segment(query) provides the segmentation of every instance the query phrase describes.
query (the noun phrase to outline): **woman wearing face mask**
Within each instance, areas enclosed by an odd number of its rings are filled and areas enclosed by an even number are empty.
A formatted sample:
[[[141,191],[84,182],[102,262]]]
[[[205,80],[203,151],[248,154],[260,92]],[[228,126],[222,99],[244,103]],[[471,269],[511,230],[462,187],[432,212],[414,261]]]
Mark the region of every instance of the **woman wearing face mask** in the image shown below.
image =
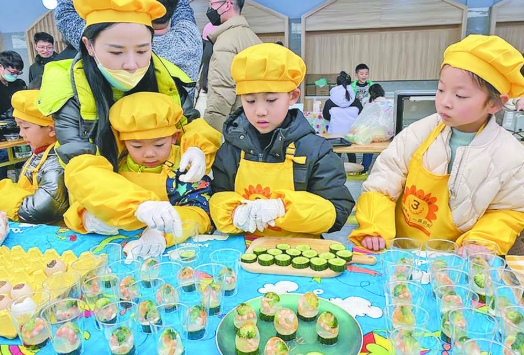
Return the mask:
[[[79,15],[87,21],[80,47],[80,58],[49,63],[45,69],[38,106],[41,111],[53,115],[58,142],[56,150],[65,167],[65,179],[72,201],[71,206],[64,216],[70,228],[81,233],[115,234],[117,228],[132,230],[146,226],[171,232],[178,216],[168,201],[163,201],[148,188],[131,183],[116,173],[119,157],[125,148],[117,145],[108,117],[109,108],[123,96],[145,91],[164,93],[183,106],[185,118],[191,119],[193,112],[185,87],[194,85],[186,74],[176,66],[152,53],[152,20],[164,15],[165,9],[157,0],[112,0],[104,1],[74,0],[74,6]],[[179,142],[183,153],[179,169],[186,172],[180,179],[184,181],[198,181],[209,171],[222,137],[201,119],[194,119],[190,124],[184,118],[179,127],[184,132]]]
[[[5,115],[8,110],[12,108],[11,101],[12,95],[17,91],[26,89],[26,84],[22,79],[18,79],[18,77],[22,72],[24,65],[23,61],[19,54],[13,51],[0,52],[0,115]]]

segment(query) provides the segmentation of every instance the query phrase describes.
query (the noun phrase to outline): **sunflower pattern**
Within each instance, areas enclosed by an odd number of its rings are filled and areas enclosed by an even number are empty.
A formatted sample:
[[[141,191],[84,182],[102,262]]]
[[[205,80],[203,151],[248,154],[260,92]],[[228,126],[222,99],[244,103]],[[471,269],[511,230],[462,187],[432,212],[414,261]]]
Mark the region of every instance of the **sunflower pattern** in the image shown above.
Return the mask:
[[[262,185],[261,184],[257,184],[255,188],[253,185],[249,185],[248,189],[244,189],[245,193],[242,195],[246,200],[267,199],[271,199],[271,189],[268,187],[262,187]]]
[[[406,223],[410,226],[418,229],[425,233],[428,236],[430,236],[433,223],[437,218],[436,212],[438,211],[437,198],[432,196],[431,193],[426,194],[422,189],[418,189],[414,184],[410,188],[406,187],[403,195],[402,204],[402,210]]]

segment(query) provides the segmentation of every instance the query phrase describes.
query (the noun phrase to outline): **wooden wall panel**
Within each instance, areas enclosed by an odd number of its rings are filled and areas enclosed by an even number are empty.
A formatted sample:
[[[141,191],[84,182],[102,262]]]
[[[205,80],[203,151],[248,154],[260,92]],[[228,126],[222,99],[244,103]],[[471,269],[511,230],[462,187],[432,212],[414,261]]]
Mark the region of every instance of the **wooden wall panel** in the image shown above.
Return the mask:
[[[280,41],[284,43],[285,45],[285,34],[283,33],[266,33],[262,34],[258,34],[260,39],[264,42],[267,43],[274,43],[278,41]]]
[[[245,16],[252,30],[257,34],[270,33],[286,32],[286,16],[277,13],[260,5],[247,0],[242,13]],[[209,1],[207,0],[194,0],[189,3],[193,9],[195,14],[195,18],[201,31],[209,21],[206,16],[206,12],[208,7]]]
[[[306,31],[313,31],[382,28],[443,25],[462,24],[463,18],[463,9],[441,0],[369,0],[364,2],[360,0],[337,0],[306,19]]]
[[[35,33],[40,32],[46,32],[50,34],[54,37],[55,43],[55,52],[60,52],[65,49],[65,45],[62,41],[62,36],[58,30],[56,26],[54,15],[54,11],[49,11],[36,20],[32,25],[28,27],[25,33],[28,50],[28,58],[31,65],[33,63],[36,55],[37,54],[34,48],[34,43],[33,38]]]
[[[402,29],[367,30],[344,32],[336,31],[314,32],[307,33],[306,44],[306,61],[308,74],[335,74],[343,70],[349,73],[353,78],[355,66],[360,63],[366,63],[370,68],[370,79],[375,80],[430,80],[437,79],[443,52],[447,46],[459,40],[461,35],[461,26],[440,26]]]
[[[524,0],[508,0],[496,8],[496,22],[505,22],[524,21]]]
[[[522,22],[507,22],[497,23],[496,27],[496,31],[495,33],[506,40],[518,49],[522,53],[524,53],[524,21]]]

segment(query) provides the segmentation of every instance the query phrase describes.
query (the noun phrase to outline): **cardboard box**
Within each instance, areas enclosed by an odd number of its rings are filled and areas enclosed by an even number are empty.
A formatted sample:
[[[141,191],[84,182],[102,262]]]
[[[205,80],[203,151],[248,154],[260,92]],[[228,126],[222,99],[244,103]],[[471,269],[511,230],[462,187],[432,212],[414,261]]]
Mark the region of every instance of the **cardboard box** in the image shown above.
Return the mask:
[[[330,88],[330,86],[328,85],[322,87],[316,86],[316,95],[319,96],[329,96]]]
[[[323,75],[319,74],[306,74],[306,84],[314,84],[315,82],[323,77]]]

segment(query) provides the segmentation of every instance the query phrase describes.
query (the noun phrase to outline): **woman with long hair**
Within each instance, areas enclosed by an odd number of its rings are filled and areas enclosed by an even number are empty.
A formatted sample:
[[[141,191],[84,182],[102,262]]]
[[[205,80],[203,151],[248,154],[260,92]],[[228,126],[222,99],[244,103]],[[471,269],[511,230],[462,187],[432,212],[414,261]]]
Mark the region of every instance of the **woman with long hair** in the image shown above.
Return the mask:
[[[178,216],[168,201],[163,201],[149,189],[147,180],[142,184],[133,183],[118,175],[118,158],[125,149],[116,139],[108,117],[110,107],[123,96],[143,91],[164,93],[183,106],[185,119],[181,121],[179,129],[184,132],[179,141],[183,153],[180,163],[180,171],[188,171],[179,179],[194,182],[198,181],[209,171],[222,136],[194,113],[186,88],[195,85],[182,70],[152,52],[153,27],[151,21],[164,15],[165,9],[157,0],[138,0],[100,1],[74,0],[75,9],[86,22],[79,54],[75,59],[49,63],[45,70],[38,106],[42,113],[53,115],[58,141],[56,150],[65,167],[65,178],[72,204],[64,216],[67,226],[80,233],[93,232],[103,234],[115,233],[115,228],[131,230],[147,226],[168,232],[172,232]]]

